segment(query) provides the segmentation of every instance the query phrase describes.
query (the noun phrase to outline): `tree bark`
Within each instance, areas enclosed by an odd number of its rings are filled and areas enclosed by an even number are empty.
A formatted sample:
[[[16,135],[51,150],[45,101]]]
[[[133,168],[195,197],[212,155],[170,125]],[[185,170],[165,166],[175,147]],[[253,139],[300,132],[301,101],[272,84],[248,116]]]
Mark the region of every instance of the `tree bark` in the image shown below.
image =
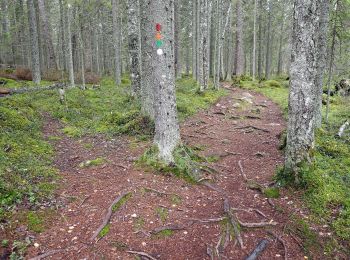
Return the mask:
[[[255,80],[256,74],[256,25],[257,7],[257,0],[254,0],[254,10],[253,27],[253,45],[252,62],[252,66],[251,64],[252,70],[252,76],[253,80]]]
[[[43,30],[43,36],[45,37],[44,41],[45,41],[46,50],[48,58],[48,67],[55,70],[57,69],[56,56],[54,50],[53,42],[52,40],[51,29],[49,24],[49,20],[47,14],[45,5],[44,0],[38,0],[39,13],[40,13],[42,24],[41,23]]]
[[[32,72],[33,82],[39,85],[41,80],[40,63],[39,48],[37,27],[36,16],[35,8],[33,0],[29,0],[27,1],[28,9],[29,28],[30,32],[31,48],[31,52]]]
[[[258,18],[259,22],[258,41],[258,47],[259,51],[258,56],[258,77],[260,81],[262,78],[263,71],[262,64],[262,52],[263,54],[262,42],[263,18],[262,13],[263,15],[263,0],[259,0],[259,16]]]
[[[154,79],[153,73],[154,73],[152,58],[152,54],[154,50],[155,42],[154,38],[155,34],[154,26],[152,26],[152,15],[150,7],[150,0],[140,0],[141,22],[141,65],[141,107],[142,113],[148,116],[153,120],[155,115],[154,108],[154,91],[153,87]]]
[[[133,95],[138,97],[140,96],[141,82],[141,54],[140,31],[140,9],[139,0],[127,0],[128,12],[128,39],[129,39],[128,43],[130,59],[130,64],[131,84]]]
[[[115,81],[116,85],[120,85],[121,81],[121,60],[120,53],[121,55],[120,46],[120,40],[121,42],[120,35],[120,29],[121,31],[120,25],[118,12],[119,6],[119,0],[112,0],[112,7],[113,27],[113,43],[115,54]]]
[[[235,75],[238,77],[244,74],[244,66],[245,68],[244,59],[243,36],[243,17],[242,0],[237,0],[236,5],[236,36],[235,57]]]
[[[268,25],[267,30],[266,49],[266,54],[265,63],[266,61],[265,68],[265,78],[268,79],[270,78],[271,56],[271,43],[272,41],[271,36],[271,32],[272,14],[272,9],[271,11],[272,6],[271,2],[269,2],[268,7]]]
[[[175,11],[174,13],[175,27],[174,33],[175,37],[175,74],[177,79],[180,78],[181,78],[181,69],[180,48],[180,30],[181,26],[180,21],[180,5],[179,1],[174,1]]]
[[[155,29],[157,22],[162,26],[161,32],[163,37],[163,45],[157,49],[154,44],[153,47],[152,54],[154,70],[154,93],[156,94],[155,105],[155,133],[154,142],[157,146],[159,150],[159,158],[168,163],[173,162],[173,151],[180,142],[180,135],[176,109],[175,86],[174,50],[174,1],[170,0],[153,0],[149,3],[151,6],[153,20],[151,24],[154,29],[153,34],[157,33]]]
[[[329,0],[320,0],[320,14],[319,35],[317,47],[319,50],[319,54],[316,84],[317,90],[315,102],[316,107],[315,110],[315,118],[316,116],[315,123],[317,128],[321,127],[322,123],[322,106],[323,84],[324,74],[326,66],[327,60],[327,45],[329,17]]]
[[[72,44],[71,24],[71,19],[72,15],[71,10],[72,8],[70,4],[68,4],[67,8],[65,5],[64,9],[66,9],[66,19],[67,23],[66,25],[67,27],[66,32],[67,34],[65,38],[66,38],[66,46],[67,50],[66,53],[66,57],[67,61],[69,78],[70,86],[73,87],[75,86],[74,73],[73,61]]]
[[[293,17],[292,56],[290,71],[290,81],[289,104],[287,136],[287,143],[285,157],[285,173],[289,175],[293,178],[295,183],[300,183],[299,168],[302,163],[310,163],[312,159],[312,151],[314,144],[314,128],[315,124],[314,107],[314,96],[316,85],[317,70],[318,50],[316,45],[318,36],[318,28],[319,30],[317,7],[318,9],[318,1],[308,0],[295,0]]]

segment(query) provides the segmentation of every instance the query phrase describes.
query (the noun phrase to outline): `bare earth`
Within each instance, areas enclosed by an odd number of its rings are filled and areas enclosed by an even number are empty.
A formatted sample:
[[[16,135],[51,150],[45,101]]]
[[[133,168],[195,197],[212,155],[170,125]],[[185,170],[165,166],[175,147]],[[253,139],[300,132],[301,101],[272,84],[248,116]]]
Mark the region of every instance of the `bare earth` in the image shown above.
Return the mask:
[[[254,97],[249,97],[247,91],[236,88],[230,88],[230,95],[222,99],[208,111],[203,111],[181,124],[182,139],[185,144],[204,147],[203,155],[218,155],[220,160],[209,165],[219,172],[212,176],[211,187],[203,185],[193,185],[175,177],[145,171],[135,166],[134,161],[151,143],[136,143],[132,138],[120,137],[108,140],[104,136],[86,137],[79,140],[68,138],[60,132],[61,125],[57,121],[50,119],[44,127],[45,136],[60,136],[61,140],[53,141],[56,151],[55,166],[61,171],[61,187],[57,195],[62,204],[58,211],[58,217],[53,220],[51,225],[42,234],[32,234],[39,246],[29,248],[28,258],[49,252],[49,259],[135,259],[135,255],[126,251],[131,250],[147,253],[156,259],[211,259],[208,248],[215,249],[226,226],[219,222],[204,223],[197,221],[183,229],[175,230],[171,236],[161,237],[150,235],[150,231],[165,225],[186,224],[192,219],[213,219],[225,216],[224,209],[224,199],[227,195],[231,207],[245,209],[251,208],[258,209],[263,215],[253,211],[248,212],[240,210],[236,211],[238,219],[242,222],[267,222],[274,221],[279,224],[270,228],[241,228],[241,234],[244,245],[242,249],[235,239],[229,240],[225,249],[219,249],[222,259],[244,259],[257,245],[263,239],[268,239],[268,246],[258,259],[284,259],[285,249],[280,241],[267,231],[271,230],[285,242],[288,259],[304,259],[304,254],[297,240],[284,232],[290,215],[296,207],[287,203],[290,201],[284,191],[279,199],[268,200],[260,191],[249,189],[242,176],[238,162],[241,161],[242,168],[248,179],[267,185],[271,182],[277,166],[283,163],[282,151],[278,150],[279,140],[278,136],[286,126],[281,112],[277,105],[260,94],[249,92]],[[109,232],[101,239],[92,243],[90,241],[91,236],[100,225],[112,201],[125,191],[132,191],[132,197],[117,211],[112,215]],[[99,166],[80,168],[79,163],[102,156],[108,160],[105,164]],[[162,208],[168,210],[168,215],[163,224],[157,208]],[[165,194],[151,192],[150,188]]]

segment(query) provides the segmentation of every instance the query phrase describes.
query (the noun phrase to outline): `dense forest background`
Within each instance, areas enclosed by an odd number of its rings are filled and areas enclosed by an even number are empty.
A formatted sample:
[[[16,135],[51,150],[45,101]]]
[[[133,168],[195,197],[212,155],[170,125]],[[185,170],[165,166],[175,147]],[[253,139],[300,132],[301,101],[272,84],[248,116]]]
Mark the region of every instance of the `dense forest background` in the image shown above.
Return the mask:
[[[13,259],[57,257],[68,259],[88,257],[114,259],[136,256],[140,259],[221,259],[256,259],[260,254],[267,259],[300,259],[349,259],[350,237],[350,0],[43,0],[0,0],[0,259]]]

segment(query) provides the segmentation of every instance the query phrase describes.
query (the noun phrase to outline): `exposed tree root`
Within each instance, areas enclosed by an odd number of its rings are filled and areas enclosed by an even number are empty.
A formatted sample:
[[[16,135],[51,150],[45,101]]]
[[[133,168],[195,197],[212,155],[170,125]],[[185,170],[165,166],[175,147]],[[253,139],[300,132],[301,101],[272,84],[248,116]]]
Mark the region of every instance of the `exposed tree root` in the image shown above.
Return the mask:
[[[264,239],[262,240],[261,240],[257,246],[251,253],[248,257],[245,258],[245,260],[253,260],[257,259],[260,254],[265,250],[269,242],[268,240]]]
[[[189,221],[189,222],[185,224],[181,224],[177,225],[178,224],[164,226],[156,228],[149,233],[156,234],[162,231],[167,230],[183,230],[191,226],[192,224],[193,226],[194,221]]]
[[[45,258],[58,253],[64,250],[62,249],[54,249],[56,250],[51,250],[47,252],[32,258],[29,259],[32,260],[38,260],[45,259]]]
[[[145,257],[152,260],[157,260],[157,259],[146,253],[145,252],[135,251],[127,250],[129,251],[125,251],[128,253],[137,255]]]
[[[231,208],[229,204],[227,197],[224,201],[224,211],[226,214],[230,223],[232,226],[234,231],[235,237],[240,245],[241,248],[244,248],[243,240],[240,233],[239,223],[235,215],[231,212]]]
[[[107,211],[107,213],[104,218],[102,223],[96,231],[95,231],[93,235],[90,239],[90,241],[94,241],[102,230],[109,222],[113,213],[113,209],[114,205],[115,205],[123,198],[127,195],[131,193],[132,192],[124,192],[114,200],[110,206]]]
[[[255,127],[257,126],[247,125],[249,126],[235,127],[230,131],[238,130],[247,129],[251,128],[252,129],[257,130],[267,133],[271,132],[270,131],[270,130],[263,128]]]
[[[268,218],[267,217],[263,212],[258,209],[252,208],[246,208],[248,209],[242,208],[232,208],[232,210],[236,211],[240,211],[249,212],[247,213],[255,212],[264,217],[264,218]]]
[[[238,163],[240,170],[242,176],[245,181],[246,182],[249,189],[257,190],[261,192],[262,194],[264,191],[265,187],[262,185],[253,180],[247,178],[246,173],[245,175],[244,170],[240,159],[238,162]]]
[[[240,225],[247,228],[259,228],[269,226],[274,226],[278,224],[278,223],[271,220],[270,222],[264,222],[252,223],[248,223],[242,222],[236,217],[237,220]]]
[[[151,188],[147,187],[145,187],[143,188],[147,191],[152,192],[158,195],[163,196],[161,195],[168,196],[178,196],[179,198],[179,195],[175,193],[168,193],[161,191]]]
[[[267,231],[267,232],[277,239],[282,245],[284,248],[284,259],[287,260],[288,257],[286,256],[288,256],[287,251],[287,247],[285,241],[280,237],[272,231],[270,230]]]

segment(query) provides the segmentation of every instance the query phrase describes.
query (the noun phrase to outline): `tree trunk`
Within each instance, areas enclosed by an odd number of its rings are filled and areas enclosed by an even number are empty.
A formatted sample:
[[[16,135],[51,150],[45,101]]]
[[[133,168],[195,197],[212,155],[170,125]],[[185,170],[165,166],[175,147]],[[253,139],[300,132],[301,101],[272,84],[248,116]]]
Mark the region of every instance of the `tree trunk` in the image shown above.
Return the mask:
[[[282,70],[283,54],[283,50],[282,52],[283,44],[283,37],[285,32],[284,31],[284,15],[283,13],[283,18],[281,23],[280,38],[279,43],[278,58],[278,62],[277,75],[281,75],[282,74]]]
[[[258,40],[258,46],[259,50],[258,57],[258,77],[260,81],[262,78],[263,71],[262,66],[262,54],[263,50],[262,45],[262,35],[263,19],[263,15],[262,17],[263,11],[263,0],[259,0],[259,18],[258,16],[259,23]]]
[[[53,43],[51,34],[51,30],[45,6],[44,0],[38,0],[39,13],[40,13],[42,23],[43,33],[47,53],[48,57],[48,68],[56,70],[57,68],[56,57],[55,55]]]
[[[300,183],[299,167],[303,162],[310,163],[312,158],[312,151],[314,144],[314,128],[315,124],[314,107],[314,98],[316,85],[317,71],[318,50],[316,45],[318,36],[318,29],[319,29],[317,8],[319,2],[311,0],[296,0],[294,4],[293,25],[293,30],[292,57],[290,71],[290,81],[289,104],[287,136],[287,143],[285,157],[285,173],[289,175],[293,178],[295,183]]]
[[[153,74],[154,72],[153,67],[152,54],[154,50],[155,42],[154,38],[156,34],[154,28],[151,23],[152,21],[152,13],[151,13],[149,0],[140,0],[141,6],[140,10],[141,12],[141,63],[142,64],[141,68],[141,109],[143,114],[148,115],[152,119],[154,119],[154,93],[153,87],[154,79]]]
[[[157,48],[153,47],[152,55],[153,59],[154,75],[155,82],[154,87],[154,93],[156,94],[155,105],[155,133],[154,142],[157,146],[159,150],[159,158],[168,163],[173,162],[173,151],[180,142],[180,135],[176,109],[175,86],[174,50],[174,1],[170,0],[154,0],[149,3],[151,6],[153,21],[151,24],[153,28],[156,29],[156,24],[160,24],[163,44],[161,47]],[[153,34],[157,32],[154,29]]]
[[[61,46],[60,44],[61,65],[61,69],[64,69],[62,70],[67,71],[67,65],[65,55],[65,34],[65,22],[64,24],[65,18],[64,9],[62,0],[59,0],[60,18],[60,38]]]
[[[128,12],[128,42],[130,59],[130,63],[131,83],[133,94],[135,96],[140,96],[141,82],[141,56],[140,33],[140,14],[139,7],[140,9],[139,0],[127,0]]]
[[[197,67],[197,17],[197,0],[192,0],[192,75],[194,79],[196,79]]]
[[[243,17],[242,0],[237,0],[236,5],[236,36],[235,57],[235,75],[238,77],[244,74],[244,68],[245,66],[244,61],[245,57],[244,59],[243,38]]]
[[[112,6],[113,26],[113,43],[115,54],[115,81],[116,85],[120,85],[121,81],[121,60],[120,53],[121,55],[120,46],[120,40],[121,42],[120,36],[120,32],[121,28],[120,27],[118,11],[119,5],[119,0],[112,0]]]
[[[29,28],[30,32],[31,48],[31,52],[32,70],[33,82],[37,84],[40,84],[41,79],[40,68],[40,60],[39,51],[38,34],[37,29],[36,14],[33,0],[27,0],[28,10]]]
[[[270,78],[271,62],[271,41],[272,43],[271,36],[271,32],[272,14],[272,9],[271,11],[272,6],[271,2],[269,2],[268,9],[268,25],[267,30],[266,49],[266,54],[265,63],[266,61],[265,68],[265,78],[268,79]]]
[[[252,66],[251,64],[252,70],[252,79],[255,80],[256,74],[256,25],[257,7],[257,0],[254,0],[254,11],[253,31],[253,45],[252,62]]]
[[[175,72],[176,78],[181,78],[181,68],[180,49],[180,12],[180,4],[178,1],[174,1],[175,11],[174,13],[175,27],[174,33],[175,37]]]
[[[68,66],[68,70],[70,86],[73,87],[75,86],[74,75],[73,59],[72,46],[71,24],[71,19],[72,15],[71,10],[72,8],[70,4],[69,3],[67,7],[65,7],[66,11],[66,15],[67,27],[66,34],[67,32],[66,38],[67,42],[66,47],[67,48],[66,55],[67,62]]]
[[[327,59],[327,45],[329,17],[329,0],[320,0],[320,8],[319,35],[317,47],[319,50],[318,69],[316,83],[317,91],[315,103],[316,107],[315,111],[316,123],[317,128],[321,127],[322,123],[322,106],[323,84],[324,72],[326,67]]]

